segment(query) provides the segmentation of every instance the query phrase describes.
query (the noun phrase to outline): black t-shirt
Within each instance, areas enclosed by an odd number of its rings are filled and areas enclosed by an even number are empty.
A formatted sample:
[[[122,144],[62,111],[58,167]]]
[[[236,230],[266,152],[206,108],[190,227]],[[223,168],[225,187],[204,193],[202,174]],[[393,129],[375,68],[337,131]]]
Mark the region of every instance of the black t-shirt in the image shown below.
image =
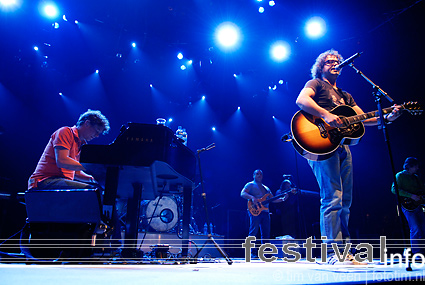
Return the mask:
[[[321,79],[316,78],[308,81],[305,85],[305,88],[310,88],[314,90],[315,94],[313,100],[321,107],[329,111],[336,107],[340,105],[348,105],[352,107],[357,105],[352,96],[348,93],[339,88],[335,90],[332,85],[325,81]]]

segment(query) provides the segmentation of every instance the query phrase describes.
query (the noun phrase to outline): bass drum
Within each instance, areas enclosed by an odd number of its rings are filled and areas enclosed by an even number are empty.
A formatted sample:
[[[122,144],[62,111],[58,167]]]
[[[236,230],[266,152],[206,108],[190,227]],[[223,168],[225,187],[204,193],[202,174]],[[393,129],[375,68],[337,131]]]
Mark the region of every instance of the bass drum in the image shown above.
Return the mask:
[[[155,200],[152,200],[147,204],[145,212],[145,223],[150,225],[151,228],[159,232],[164,232],[172,230],[177,224],[179,219],[179,208],[177,203],[173,197],[169,196],[164,196],[160,199],[159,195]]]

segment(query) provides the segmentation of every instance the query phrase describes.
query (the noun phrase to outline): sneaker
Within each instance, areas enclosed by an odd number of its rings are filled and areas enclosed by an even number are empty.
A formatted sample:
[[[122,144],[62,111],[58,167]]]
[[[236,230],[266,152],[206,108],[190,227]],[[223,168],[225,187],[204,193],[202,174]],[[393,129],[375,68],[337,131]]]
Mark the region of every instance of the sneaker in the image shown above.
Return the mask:
[[[359,262],[354,259],[354,256],[350,253],[348,253],[345,259],[346,260],[341,261],[339,260],[337,255],[335,254],[329,257],[327,263],[327,264],[332,265],[367,265],[367,263],[365,262]]]

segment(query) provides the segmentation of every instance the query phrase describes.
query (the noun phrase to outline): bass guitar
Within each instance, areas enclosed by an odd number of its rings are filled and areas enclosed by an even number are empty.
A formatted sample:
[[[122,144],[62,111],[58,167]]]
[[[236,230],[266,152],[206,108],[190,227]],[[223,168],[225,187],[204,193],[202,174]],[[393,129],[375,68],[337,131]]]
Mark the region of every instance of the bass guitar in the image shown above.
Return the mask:
[[[379,112],[375,111],[358,115],[354,109],[347,105],[341,105],[329,111],[342,119],[344,126],[338,128],[332,127],[319,117],[314,116],[302,110],[298,111],[293,117],[291,123],[292,143],[297,152],[304,157],[311,160],[323,160],[330,157],[340,144],[350,145],[354,145],[358,143],[364,134],[365,130],[362,122],[367,119],[379,116]],[[400,110],[407,111],[414,115],[418,115],[422,113],[420,106],[417,102],[409,102],[399,106]],[[384,114],[392,113],[393,107],[383,109]]]
[[[268,193],[259,199],[259,206],[255,204],[250,200],[248,202],[248,206],[247,206],[249,211],[253,216],[257,216],[263,211],[268,209],[269,208],[264,205],[267,205],[272,202],[282,197],[288,193],[289,192],[293,190],[294,189],[288,189],[286,190],[280,194],[273,197],[271,193]]]
[[[420,196],[420,200],[416,201],[411,198],[407,197],[400,197],[401,200],[400,203],[403,208],[408,211],[413,211],[417,209],[417,208],[421,206],[425,206],[425,196],[423,192]]]

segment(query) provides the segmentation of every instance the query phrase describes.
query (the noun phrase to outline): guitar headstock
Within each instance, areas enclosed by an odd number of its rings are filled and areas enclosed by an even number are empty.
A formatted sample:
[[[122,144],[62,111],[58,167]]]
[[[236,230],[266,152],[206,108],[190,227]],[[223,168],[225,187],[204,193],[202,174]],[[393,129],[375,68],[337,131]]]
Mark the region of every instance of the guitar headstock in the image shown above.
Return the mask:
[[[421,115],[423,111],[421,108],[420,104],[417,102],[413,102],[412,101],[402,104],[402,109],[407,111],[412,115]]]

